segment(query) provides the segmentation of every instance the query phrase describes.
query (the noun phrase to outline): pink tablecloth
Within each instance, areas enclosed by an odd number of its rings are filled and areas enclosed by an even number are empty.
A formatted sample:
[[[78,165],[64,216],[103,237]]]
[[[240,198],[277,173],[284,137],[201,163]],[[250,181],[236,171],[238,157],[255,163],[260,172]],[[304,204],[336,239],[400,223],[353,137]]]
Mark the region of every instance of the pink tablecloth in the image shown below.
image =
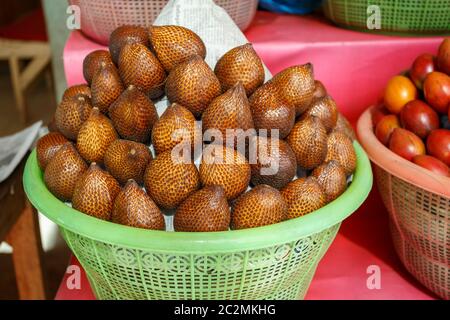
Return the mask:
[[[417,55],[424,52],[436,53],[440,38],[406,38],[379,36],[339,29],[314,16],[302,17],[258,12],[254,22],[246,32],[248,38],[271,71],[275,73],[290,65],[313,62],[316,78],[322,80],[329,92],[336,100],[341,111],[354,122],[364,109],[378,99],[387,80],[394,74],[406,69]],[[396,256],[389,235],[387,214],[375,187],[365,204],[344,222],[334,242],[320,263],[307,295],[306,299],[435,299],[434,295],[428,291],[407,273]],[[70,37],[65,48],[64,59],[67,81],[71,85],[84,82],[82,75],[82,58],[91,51],[103,47],[85,38],[80,32],[73,32]],[[94,297],[83,275],[81,289],[68,289],[64,278],[56,299],[90,299]],[[367,284],[368,274],[367,269],[371,266],[379,267],[381,272],[381,289],[368,289]],[[72,263],[78,263],[73,258]]]

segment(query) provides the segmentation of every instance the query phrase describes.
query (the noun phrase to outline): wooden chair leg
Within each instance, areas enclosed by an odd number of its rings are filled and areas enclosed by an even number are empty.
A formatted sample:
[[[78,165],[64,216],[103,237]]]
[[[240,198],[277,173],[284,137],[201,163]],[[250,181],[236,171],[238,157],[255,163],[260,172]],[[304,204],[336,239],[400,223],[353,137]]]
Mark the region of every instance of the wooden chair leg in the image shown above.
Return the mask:
[[[22,86],[20,80],[20,67],[19,58],[16,56],[11,56],[9,59],[9,63],[11,75],[12,84],[15,97],[16,104],[20,114],[21,121],[25,124],[27,120],[26,108],[25,99],[22,90]]]
[[[41,300],[46,298],[46,288],[44,278],[44,270],[42,260],[43,251],[41,243],[38,218],[36,211],[27,200],[26,207],[16,223],[8,234],[7,241],[13,248],[13,260],[20,299],[29,300]]]

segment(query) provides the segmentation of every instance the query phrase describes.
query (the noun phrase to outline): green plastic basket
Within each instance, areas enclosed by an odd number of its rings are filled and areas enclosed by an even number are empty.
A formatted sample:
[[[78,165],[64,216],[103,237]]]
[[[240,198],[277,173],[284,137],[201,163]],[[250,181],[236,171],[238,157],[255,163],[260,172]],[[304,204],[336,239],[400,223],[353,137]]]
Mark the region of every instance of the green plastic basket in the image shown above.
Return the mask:
[[[65,240],[85,270],[97,299],[295,299],[304,297],[319,262],[335,237],[341,222],[357,209],[367,197],[372,185],[372,173],[369,160],[359,144],[355,142],[357,157],[357,168],[352,182],[346,192],[323,208],[305,216],[273,225],[251,229],[222,232],[194,233],[155,231],[128,227],[97,219],[76,211],[53,196],[45,186],[42,173],[38,166],[35,150],[29,157],[24,173],[24,188],[30,200],[36,208],[59,226]]]
[[[326,0],[323,7],[325,15],[337,25],[348,28],[366,32],[405,34],[411,35],[426,34],[446,34],[450,33],[450,0]],[[367,13],[369,5],[375,5],[379,6],[381,14],[381,30],[371,30],[367,28],[367,19],[373,12]]]

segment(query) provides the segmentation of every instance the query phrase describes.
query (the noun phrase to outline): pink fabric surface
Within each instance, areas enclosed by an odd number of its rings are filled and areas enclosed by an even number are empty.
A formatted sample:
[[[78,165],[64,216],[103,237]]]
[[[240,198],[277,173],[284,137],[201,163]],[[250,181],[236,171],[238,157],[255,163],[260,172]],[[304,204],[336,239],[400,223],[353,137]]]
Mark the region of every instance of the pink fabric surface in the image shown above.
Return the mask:
[[[377,101],[387,80],[395,74],[407,69],[418,54],[425,52],[435,53],[442,38],[436,37],[428,38],[396,37],[380,36],[340,29],[319,18],[312,16],[305,17],[258,12],[252,26],[246,31],[246,35],[270,70],[275,73],[291,65],[313,62],[316,79],[321,80],[338,103],[339,108],[353,123],[365,108]],[[344,221],[337,237],[320,263],[305,299],[435,299],[434,295],[417,282],[404,268],[395,254],[388,230],[388,217],[375,186],[368,199],[358,211]],[[103,47],[86,38],[79,32],[73,32],[67,42],[64,54],[64,61],[68,86],[84,82],[82,74],[82,60],[89,52]],[[64,278],[56,299],[92,299],[93,295],[85,278],[83,278],[81,290],[68,290]],[[372,265],[378,266],[381,271],[381,289],[368,289],[366,283],[368,276],[366,269]],[[71,263],[77,263],[75,258]]]

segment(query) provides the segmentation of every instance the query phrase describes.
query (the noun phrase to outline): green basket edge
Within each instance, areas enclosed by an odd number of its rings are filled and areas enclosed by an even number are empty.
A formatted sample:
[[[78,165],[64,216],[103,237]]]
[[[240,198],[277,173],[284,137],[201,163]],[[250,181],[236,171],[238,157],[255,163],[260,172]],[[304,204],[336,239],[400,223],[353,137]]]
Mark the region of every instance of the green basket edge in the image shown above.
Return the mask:
[[[322,3],[323,12],[325,17],[337,26],[342,28],[365,33],[382,35],[410,37],[428,37],[432,36],[441,37],[450,35],[450,27],[444,30],[435,30],[429,27],[421,30],[415,29],[406,30],[401,28],[396,24],[392,24],[388,26],[388,29],[376,30],[369,30],[363,26],[352,24],[353,20],[348,21],[346,22],[342,21],[342,17],[335,17],[335,6],[345,6],[349,5],[353,7],[358,6],[362,4],[367,5],[373,4],[380,5],[377,1],[367,0],[356,0],[351,3],[347,0],[327,0]],[[430,3],[424,1],[424,7],[428,7]],[[404,5],[399,4],[400,7]],[[430,5],[434,7],[434,4]]]
[[[249,229],[220,232],[193,233],[185,232],[171,232],[140,229],[121,225],[95,218],[82,213],[68,206],[57,198],[47,189],[43,180],[43,175],[38,165],[36,151],[33,150],[26,162],[23,178],[24,189],[31,203],[43,214],[60,227],[93,240],[129,248],[162,252],[199,253],[208,253],[229,252],[258,249],[294,241],[322,231],[342,221],[358,209],[367,197],[372,187],[373,177],[370,161],[359,143],[355,141],[354,145],[357,157],[357,166],[352,182],[349,187],[339,198],[318,210],[302,217],[267,226]]]

